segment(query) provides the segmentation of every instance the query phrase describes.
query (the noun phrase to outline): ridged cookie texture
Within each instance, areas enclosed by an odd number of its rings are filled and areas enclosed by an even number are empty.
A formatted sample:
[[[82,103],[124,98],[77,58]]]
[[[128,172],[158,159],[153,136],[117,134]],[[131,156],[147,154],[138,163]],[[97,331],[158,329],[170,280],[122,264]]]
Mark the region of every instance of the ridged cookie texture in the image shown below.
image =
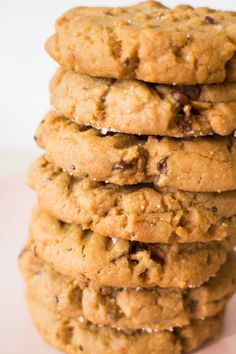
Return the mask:
[[[156,287],[151,289],[139,288],[134,289],[124,288],[100,287],[89,281],[77,281],[64,276],[57,272],[50,266],[44,263],[32,252],[26,249],[22,253],[19,261],[21,270],[25,279],[28,296],[40,302],[53,311],[58,312],[65,316],[76,318],[85,319],[95,324],[99,324],[108,325],[115,328],[128,329],[143,329],[168,330],[174,327],[180,327],[188,325],[194,319],[202,319],[213,316],[222,311],[225,305],[236,289],[236,259],[235,254],[230,255],[226,262],[217,274],[201,287],[193,289],[164,289]]]
[[[55,34],[47,41],[46,48],[49,54],[61,65],[79,72],[94,76],[113,78],[136,78],[143,81],[170,84],[197,84],[222,82],[227,78],[235,79],[234,65],[236,48],[235,36],[236,32],[236,15],[232,12],[215,11],[210,9],[204,8],[195,9],[190,6],[180,6],[170,9],[155,1],[148,1],[134,6],[123,8],[95,8],[81,7],[73,9],[64,14],[56,23]]]
[[[212,193],[198,193],[184,192],[171,189],[157,189],[152,184],[121,187],[113,184],[108,184],[91,181],[86,178],[77,179],[55,167],[42,157],[32,164],[29,173],[29,185],[36,190],[39,202],[43,209],[57,218],[67,223],[80,224],[83,229],[90,229],[104,236],[113,236],[134,241],[153,243],[157,242],[164,243],[181,243],[208,242],[214,240],[221,240],[236,233],[236,192]]]
[[[85,231],[78,225],[66,224],[49,215],[37,207],[33,213],[30,225],[30,235],[27,246],[44,261],[50,264],[58,271],[65,275],[75,279],[83,275],[99,285],[121,287],[149,287],[158,286],[166,288],[175,287],[183,288],[200,286],[217,272],[227,259],[227,253],[233,249],[236,243],[236,237],[232,236],[221,242],[215,241],[207,243],[181,244],[148,244],[128,241],[120,239],[104,237],[89,230]]]
[[[236,189],[236,139],[232,137],[209,137],[190,139],[161,138],[152,136],[142,137],[114,133],[104,135],[99,130],[78,125],[63,117],[58,115],[54,112],[50,112],[40,125],[36,133],[36,140],[41,147],[46,149],[46,158],[56,166],[65,170],[76,177],[86,176],[90,179],[98,181],[105,181],[121,185],[126,185],[149,182],[153,182],[160,187],[170,186],[181,190],[197,192],[218,192]]]
[[[68,354],[180,354],[196,350],[204,343],[220,334],[225,308],[232,295],[236,292],[236,33],[236,13],[181,5],[171,9],[158,2],[150,0],[128,7],[78,7],[67,12],[56,21],[55,32],[46,43],[46,51],[60,65],[50,82],[51,110],[40,123],[34,137],[44,154],[31,165],[27,182],[36,192],[38,200],[31,217],[28,238],[19,258],[19,266],[25,282],[26,298],[34,321],[43,338],[55,347]]]
[[[117,80],[97,78],[67,70],[59,68],[51,81],[50,87],[51,95],[51,102],[57,112],[80,124],[92,126],[105,131],[121,132],[130,134],[170,136],[179,138],[183,137],[211,135],[213,134],[226,135],[233,133],[236,128],[236,84],[226,82],[222,84],[197,86],[148,84],[134,79]]]
[[[64,352],[71,354],[81,354],[81,352],[89,354],[93,354],[96,347],[96,354],[144,354],[178,354],[195,350],[206,341],[215,337],[220,333],[222,325],[222,314],[202,320],[194,321],[189,325],[182,328],[177,329],[172,332],[168,331],[161,331],[149,333],[141,330],[133,331],[120,331],[105,326],[100,327],[87,322],[81,322],[77,319],[69,318],[47,309],[47,308],[28,296],[28,303],[32,316],[37,327],[42,336],[46,341]]]

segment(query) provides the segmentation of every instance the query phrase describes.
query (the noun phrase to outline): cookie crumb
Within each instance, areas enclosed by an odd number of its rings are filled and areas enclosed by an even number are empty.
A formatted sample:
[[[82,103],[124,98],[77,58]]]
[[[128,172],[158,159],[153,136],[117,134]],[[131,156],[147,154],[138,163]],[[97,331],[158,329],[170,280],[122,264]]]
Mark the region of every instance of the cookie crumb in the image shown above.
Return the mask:
[[[118,240],[116,239],[118,238],[112,237],[111,236],[112,243],[115,244],[116,244]]]
[[[184,94],[177,90],[174,90],[171,94],[171,95],[175,101],[176,101],[182,105],[187,105],[189,102],[189,98]]]
[[[206,16],[205,19],[205,21],[209,24],[214,25],[219,23],[215,20],[215,19],[210,16]]]
[[[123,161],[121,161],[116,163],[115,163],[112,168],[112,170],[122,170],[130,168],[131,166],[130,164]]]
[[[162,174],[165,174],[166,176],[167,172],[167,158],[164,158],[162,159],[158,162],[157,167],[158,171]]]
[[[80,323],[84,323],[85,322],[85,318],[83,316],[79,316],[79,318],[78,319]]]

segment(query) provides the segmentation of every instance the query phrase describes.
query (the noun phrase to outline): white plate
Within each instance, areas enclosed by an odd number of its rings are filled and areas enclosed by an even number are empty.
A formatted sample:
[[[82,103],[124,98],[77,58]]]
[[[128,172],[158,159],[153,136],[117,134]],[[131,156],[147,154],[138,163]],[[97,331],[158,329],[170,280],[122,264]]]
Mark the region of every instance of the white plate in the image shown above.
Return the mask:
[[[0,347],[0,353],[5,354],[55,354],[59,352],[51,348],[41,340],[33,325],[29,315],[24,301],[23,288],[23,283],[17,267],[17,256],[21,249],[27,237],[27,225],[31,209],[35,201],[35,196],[33,192],[26,187],[26,177],[22,175],[17,176],[0,177],[0,203],[1,233],[0,282],[1,286],[0,299],[0,336],[1,340]],[[236,307],[236,296],[230,303],[227,313],[224,333],[218,341],[217,340],[196,353],[203,354],[236,354],[236,327],[235,323]]]

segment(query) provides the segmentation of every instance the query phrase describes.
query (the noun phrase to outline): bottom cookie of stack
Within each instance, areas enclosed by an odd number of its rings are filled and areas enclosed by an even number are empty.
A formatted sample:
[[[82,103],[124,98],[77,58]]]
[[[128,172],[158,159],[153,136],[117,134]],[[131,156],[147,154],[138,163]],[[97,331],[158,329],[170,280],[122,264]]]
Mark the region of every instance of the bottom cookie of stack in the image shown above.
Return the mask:
[[[214,337],[221,331],[222,314],[225,304],[236,289],[236,259],[234,254],[230,254],[227,261],[216,275],[199,288],[191,289],[162,289],[157,287],[146,289],[125,289],[106,287],[99,287],[82,277],[80,282],[72,280],[60,274],[44,263],[27,248],[20,257],[20,266],[26,282],[27,298],[34,320],[43,337],[51,344],[67,353],[93,353],[96,348],[96,354],[117,353],[131,353],[174,354],[194,350],[207,340]],[[119,308],[119,312],[115,314],[110,311]]]
[[[28,303],[32,316],[37,327],[43,338],[50,344],[66,353],[71,354],[83,353],[110,354],[116,353],[119,354],[178,354],[195,350],[197,348],[207,340],[211,339],[218,335],[221,329],[222,321],[222,313],[203,320],[193,321],[190,325],[170,331],[161,331],[149,333],[141,330],[129,331],[125,331],[113,329],[111,327],[94,325],[88,322],[82,323],[77,319],[67,317],[48,309],[32,299],[28,297]]]

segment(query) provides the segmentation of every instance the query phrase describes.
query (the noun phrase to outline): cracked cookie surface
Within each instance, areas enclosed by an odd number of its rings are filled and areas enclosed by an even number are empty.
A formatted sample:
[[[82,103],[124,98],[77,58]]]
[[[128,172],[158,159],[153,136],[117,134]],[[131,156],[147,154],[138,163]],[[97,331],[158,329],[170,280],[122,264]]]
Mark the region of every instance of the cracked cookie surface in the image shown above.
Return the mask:
[[[226,83],[218,85],[188,86],[173,86],[149,84],[136,80],[114,80],[97,78],[59,68],[51,81],[50,87],[51,95],[51,102],[57,112],[81,124],[93,126],[99,129],[141,135],[156,135],[178,137],[212,135],[210,134],[229,135],[236,129],[236,83]]]
[[[164,330],[176,327],[181,327],[189,324],[192,319],[202,319],[213,316],[222,310],[229,299],[236,290],[236,258],[234,254],[230,255],[226,262],[215,276],[199,288],[183,290],[179,289],[162,289],[157,287],[152,289],[139,288],[133,289],[127,289],[104,287],[100,287],[88,281],[75,281],[58,273],[51,267],[44,263],[30,251],[24,250],[19,260],[21,270],[24,276],[28,295],[36,300],[40,302],[53,311],[58,312],[65,316],[76,318],[81,317],[95,324],[103,324],[116,328],[139,329],[149,329]]]
[[[46,42],[46,48],[49,54],[61,65],[79,72],[94,76],[113,78],[136,78],[143,81],[170,84],[191,84],[216,83],[224,81],[227,76],[235,80],[235,61],[236,43],[235,39],[236,27],[235,23],[236,15],[232,12],[215,11],[210,9],[204,8],[195,9],[190,6],[180,6],[170,9],[155,1],[148,1],[134,6],[123,8],[97,8],[81,7],[70,10],[57,20],[55,34]]]
[[[162,331],[150,333],[142,331],[120,331],[107,327],[99,327],[86,322],[80,323],[79,320],[69,318],[49,310],[28,296],[28,304],[35,323],[43,338],[49,343],[66,353],[73,354],[85,353],[90,354],[94,353],[94,348],[96,348],[96,354],[110,354],[114,353],[121,354],[180,354],[184,352],[192,351],[202,345],[205,341],[217,336],[220,333],[222,325],[222,315],[211,317],[204,320],[193,321],[190,325],[177,329],[173,332],[167,331]]]
[[[197,193],[185,192],[169,189],[156,189],[152,184],[121,187],[113,184],[107,184],[91,181],[85,178],[77,179],[50,164],[45,158],[42,157],[32,164],[29,173],[29,185],[36,190],[40,204],[47,212],[68,223],[80,224],[85,229],[90,229],[104,236],[113,236],[133,241],[170,243],[175,242],[183,243],[204,242],[222,239],[236,233],[236,192],[212,193]]]
[[[162,138],[151,136],[145,136],[141,137],[123,134],[111,133],[104,135],[97,129],[81,126],[61,116],[54,112],[50,112],[41,123],[36,133],[36,140],[39,146],[45,149],[46,158],[51,162],[76,177],[86,177],[93,180],[110,182],[120,185],[134,184],[148,182],[153,182],[160,187],[170,186],[181,190],[199,192],[219,192],[236,189],[236,139],[232,137],[207,137],[187,139]]]
[[[104,237],[89,230],[84,231],[79,225],[67,224],[54,218],[37,207],[33,213],[30,225],[28,247],[45,262],[51,264],[58,272],[75,279],[82,275],[97,284],[103,286],[128,287],[150,287],[159,286],[164,288],[177,287],[183,288],[200,286],[217,272],[227,259],[227,253],[233,249],[236,243],[235,236],[230,237],[221,242],[217,241],[206,243],[180,244],[152,244],[133,242],[112,237]]]

